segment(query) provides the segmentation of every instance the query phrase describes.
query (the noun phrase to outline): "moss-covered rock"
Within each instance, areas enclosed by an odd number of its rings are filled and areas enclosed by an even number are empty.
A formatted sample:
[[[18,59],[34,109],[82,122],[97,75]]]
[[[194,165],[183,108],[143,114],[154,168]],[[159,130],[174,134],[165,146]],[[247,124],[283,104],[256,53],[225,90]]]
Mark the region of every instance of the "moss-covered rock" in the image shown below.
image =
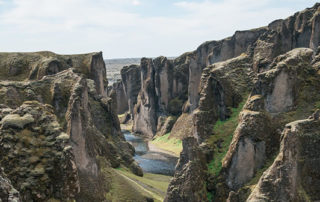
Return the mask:
[[[64,70],[47,75],[35,80],[15,81],[20,79],[16,77],[8,77],[6,81],[0,81],[0,95],[1,111],[0,115],[2,127],[0,131],[4,133],[4,137],[21,143],[17,144],[18,151],[12,154],[12,160],[8,165],[7,169],[14,167],[8,174],[14,185],[18,184],[17,188],[23,199],[34,200],[65,200],[69,199],[80,201],[104,201],[106,193],[110,191],[109,179],[101,172],[100,165],[97,158],[101,158],[109,168],[122,166],[133,167],[134,161],[132,157],[134,150],[125,140],[120,130],[120,126],[116,111],[115,97],[106,97],[105,87],[107,83],[105,79],[105,69],[102,54],[96,54],[65,56],[60,56],[49,53],[35,53],[33,54],[12,54],[16,57],[32,63],[41,63],[44,57],[54,57],[63,66],[66,62],[69,67]],[[56,175],[53,183],[52,170],[59,171],[66,168],[63,162],[59,163],[60,159],[65,159],[65,153],[70,153],[74,162],[72,169],[77,173],[77,189],[73,192],[73,186],[63,188],[62,184],[70,181],[63,177],[63,171]],[[15,113],[16,110],[24,108],[26,104],[34,106],[33,102],[38,104],[45,108],[43,116],[37,117],[36,109],[24,112]],[[16,158],[28,155],[21,165],[16,163]],[[46,120],[46,116],[54,116],[56,120],[49,123],[40,120]],[[14,148],[9,144],[3,144],[4,152]],[[52,194],[59,193],[53,186],[59,186],[58,190],[63,189],[63,194]],[[16,137],[8,134],[14,130],[18,131]],[[51,160],[47,160],[41,156],[51,157]],[[23,167],[26,163],[30,163],[30,167]],[[45,130],[48,135],[41,135]],[[135,170],[141,169],[137,164]],[[47,172],[48,166],[50,170],[50,176]],[[4,162],[9,160],[4,156]],[[69,143],[64,146],[63,142]],[[57,146],[58,142],[62,148]],[[10,58],[11,54],[6,55]],[[37,190],[42,193],[38,194]]]
[[[51,107],[39,103],[35,101],[27,101],[18,108],[14,110],[7,115],[3,117],[0,123],[1,127],[0,133],[1,147],[0,163],[16,188],[19,192],[23,201],[43,201],[52,198],[59,200],[69,200],[73,199],[79,190],[78,174],[75,165],[72,149],[67,147],[70,145],[70,137],[63,133],[62,129],[58,123]],[[24,158],[19,160],[22,156]]]

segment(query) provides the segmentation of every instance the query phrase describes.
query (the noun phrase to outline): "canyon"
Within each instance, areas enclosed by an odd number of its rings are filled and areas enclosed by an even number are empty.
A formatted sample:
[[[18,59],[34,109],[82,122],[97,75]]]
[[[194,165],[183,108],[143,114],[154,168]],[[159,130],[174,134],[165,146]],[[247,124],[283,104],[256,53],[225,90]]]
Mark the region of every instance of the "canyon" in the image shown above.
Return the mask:
[[[243,31],[236,31],[233,36],[217,41],[209,41],[202,44],[194,51],[185,53],[175,58],[160,57],[154,58],[141,58],[140,64],[129,64],[121,69],[120,73],[108,87],[107,70],[101,52],[77,55],[59,55],[51,52],[17,53],[0,53],[0,201],[6,202],[17,201],[160,201],[173,202],[226,201],[231,202],[254,201],[319,201],[320,183],[320,67],[320,3],[286,18],[275,21],[264,27]],[[147,169],[138,159],[152,154],[146,153],[153,147],[157,148],[161,157],[171,158],[169,174]],[[148,148],[139,153],[139,146]],[[154,166],[162,167],[162,162]],[[173,170],[172,161],[176,165]],[[138,147],[134,141],[139,141]]]

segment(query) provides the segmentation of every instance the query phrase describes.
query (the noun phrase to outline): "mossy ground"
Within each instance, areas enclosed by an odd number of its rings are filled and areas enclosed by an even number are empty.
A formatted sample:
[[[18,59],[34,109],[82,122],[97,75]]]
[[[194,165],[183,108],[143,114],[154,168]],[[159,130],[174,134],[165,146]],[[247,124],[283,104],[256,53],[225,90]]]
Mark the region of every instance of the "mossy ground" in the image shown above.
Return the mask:
[[[146,186],[148,190],[153,192],[163,198],[164,198],[171,178],[171,176],[159,175],[161,174],[144,173],[144,176],[142,177],[135,175],[129,171],[123,168],[120,168],[115,170],[130,178],[142,184],[146,185]]]
[[[162,136],[157,136],[150,142],[153,144],[157,146],[158,148],[171,152],[177,156],[179,156],[181,151],[182,151],[182,141],[179,139],[172,137],[169,138],[170,134],[170,133],[168,133]]]
[[[105,184],[106,190],[105,197],[108,201],[112,201],[116,202],[121,201],[146,201],[146,198],[153,198],[155,202],[163,201],[171,177],[162,175],[148,173],[144,173],[144,176],[142,177],[137,176],[130,172],[128,168],[122,166],[116,169],[114,169],[107,165],[106,161],[103,158],[99,157],[99,163],[101,167],[101,171],[103,175],[103,178],[108,179]]]
[[[163,201],[165,196],[166,190],[169,184],[170,178],[169,176],[158,175],[147,173],[146,172],[142,178],[133,174],[125,168],[111,169],[111,167],[108,171],[111,176],[112,182],[110,191],[106,195],[106,199],[117,202],[118,201],[146,201],[146,198],[153,198],[155,202]]]
[[[222,161],[228,150],[230,144],[232,140],[233,134],[238,124],[238,118],[239,114],[243,107],[245,103],[245,101],[244,101],[239,104],[238,108],[232,108],[232,114],[230,118],[224,121],[218,120],[215,124],[213,130],[213,135],[208,139],[208,143],[213,146],[214,150],[215,150],[214,154],[213,159],[208,165],[208,169],[209,173],[216,175],[214,176],[218,175],[222,167]]]

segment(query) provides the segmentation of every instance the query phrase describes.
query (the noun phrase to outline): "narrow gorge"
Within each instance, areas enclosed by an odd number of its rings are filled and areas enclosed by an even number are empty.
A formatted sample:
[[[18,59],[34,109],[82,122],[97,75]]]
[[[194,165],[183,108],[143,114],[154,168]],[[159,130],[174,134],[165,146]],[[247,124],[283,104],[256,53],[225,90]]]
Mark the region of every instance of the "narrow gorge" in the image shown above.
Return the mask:
[[[320,6],[319,2],[312,7],[298,12],[288,18],[274,21],[264,27],[243,31],[236,31],[233,36],[217,41],[206,41],[195,50],[174,58],[161,57],[153,58],[142,58],[139,64],[124,66],[119,73],[121,77],[108,85],[106,65],[101,52],[76,55],[61,55],[50,52],[16,53],[0,53],[0,201],[6,202],[43,201],[54,202],[61,201],[94,202],[149,201],[182,202],[257,202],[264,201],[291,202],[320,201]]]

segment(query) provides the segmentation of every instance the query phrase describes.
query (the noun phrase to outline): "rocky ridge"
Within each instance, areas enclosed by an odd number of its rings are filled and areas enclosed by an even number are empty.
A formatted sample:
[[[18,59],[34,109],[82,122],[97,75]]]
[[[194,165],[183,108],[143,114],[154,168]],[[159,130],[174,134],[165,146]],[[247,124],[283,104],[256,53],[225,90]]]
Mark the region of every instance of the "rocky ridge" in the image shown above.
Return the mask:
[[[36,53],[0,53],[1,61],[0,65],[2,79],[0,83],[1,122],[1,133],[0,145],[2,153],[0,163],[15,189],[20,193],[21,199],[31,201],[57,200],[62,201],[72,200],[83,201],[106,201],[105,194],[110,191],[112,183],[107,173],[101,171],[110,168],[115,168],[121,165],[128,167],[134,172],[141,175],[143,170],[133,161],[134,148],[126,142],[121,132],[118,118],[116,114],[116,105],[114,93],[107,97],[106,87],[107,85],[105,65],[101,53],[81,55],[62,56],[49,52],[40,52]],[[26,157],[24,161],[16,161],[21,156]]]
[[[267,201],[278,194],[275,190],[270,190],[266,180],[274,177],[283,164],[274,167],[272,173],[266,174],[264,183],[261,175],[272,164],[281,144],[280,154],[283,146],[281,135],[287,124],[298,120],[304,120],[319,107],[319,55],[320,35],[319,31],[320,17],[320,4],[318,3],[312,7],[296,13],[291,17],[281,20],[277,20],[262,28],[244,31],[238,31],[231,37],[218,41],[206,42],[198,47],[196,51],[186,53],[173,60],[162,57],[154,59],[142,58],[140,68],[141,87],[133,112],[134,131],[151,137],[164,131],[171,131],[171,137],[183,139],[183,150],[176,168],[175,175],[169,186],[166,201],[246,201],[249,196],[258,201],[265,196]],[[315,200],[319,200],[314,192],[297,189],[294,184],[288,192],[294,195],[277,201],[288,201],[293,200],[304,201],[308,198]],[[178,117],[172,127],[164,123],[173,116]],[[231,126],[226,133],[221,129],[217,131],[218,124]],[[131,85],[125,81],[121,81],[126,85]],[[309,157],[305,156],[307,162]]]
[[[128,86],[132,83],[141,83],[133,85],[140,91],[138,100],[133,102],[129,106],[134,105],[137,110],[133,111],[133,107],[129,107],[132,117],[137,117],[134,120],[134,131],[152,137],[158,132],[157,128],[159,121],[171,116],[180,116],[183,112],[189,114],[199,107],[201,83],[201,78],[205,68],[213,64],[246,54],[250,59],[251,71],[255,74],[268,70],[275,57],[285,53],[295,48],[303,47],[312,48],[315,52],[319,44],[318,34],[319,14],[319,3],[313,7],[297,13],[287,19],[274,21],[267,26],[255,29],[243,31],[238,31],[232,36],[219,41],[208,41],[199,46],[195,51],[186,53],[174,59],[169,59],[163,56],[153,59],[142,58],[140,66],[126,67],[122,74],[122,81],[124,86]],[[125,79],[126,73],[129,69],[135,69],[136,73],[134,82]]]

